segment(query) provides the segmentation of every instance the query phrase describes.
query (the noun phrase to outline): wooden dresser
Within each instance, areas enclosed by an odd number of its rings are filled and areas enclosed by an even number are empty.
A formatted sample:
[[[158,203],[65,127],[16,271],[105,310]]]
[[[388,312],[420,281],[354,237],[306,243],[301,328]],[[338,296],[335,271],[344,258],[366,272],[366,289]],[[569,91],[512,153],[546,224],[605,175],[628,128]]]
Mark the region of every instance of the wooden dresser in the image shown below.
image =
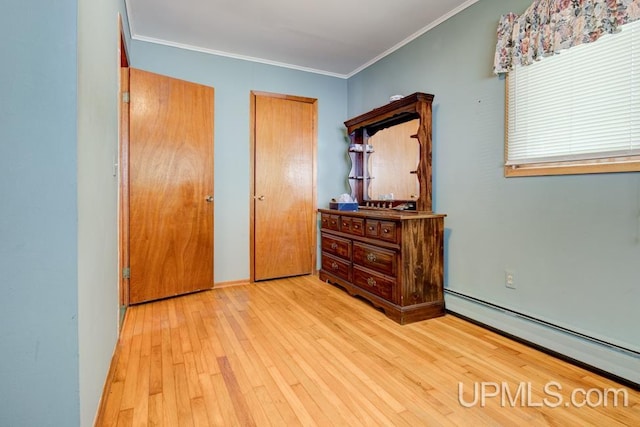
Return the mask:
[[[356,212],[347,212],[320,208],[321,222],[321,262],[320,279],[341,286],[352,295],[360,296],[383,310],[387,316],[401,324],[408,323],[444,315],[443,284],[443,249],[444,215],[415,211],[398,211],[386,209],[370,209],[362,208]]]

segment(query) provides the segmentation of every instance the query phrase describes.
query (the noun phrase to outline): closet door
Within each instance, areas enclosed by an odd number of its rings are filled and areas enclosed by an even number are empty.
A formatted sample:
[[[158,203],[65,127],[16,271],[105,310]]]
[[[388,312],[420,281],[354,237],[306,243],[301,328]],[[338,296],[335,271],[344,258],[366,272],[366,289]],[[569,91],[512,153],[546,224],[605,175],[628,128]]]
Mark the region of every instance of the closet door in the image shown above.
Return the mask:
[[[317,103],[315,99],[264,93],[252,93],[253,196],[252,203],[252,279],[256,281],[298,275],[311,274],[315,271],[316,217],[316,144]]]
[[[130,69],[130,84],[129,210],[130,268],[130,303],[138,303],[210,288],[213,284],[213,115],[214,92],[213,88],[134,69]]]

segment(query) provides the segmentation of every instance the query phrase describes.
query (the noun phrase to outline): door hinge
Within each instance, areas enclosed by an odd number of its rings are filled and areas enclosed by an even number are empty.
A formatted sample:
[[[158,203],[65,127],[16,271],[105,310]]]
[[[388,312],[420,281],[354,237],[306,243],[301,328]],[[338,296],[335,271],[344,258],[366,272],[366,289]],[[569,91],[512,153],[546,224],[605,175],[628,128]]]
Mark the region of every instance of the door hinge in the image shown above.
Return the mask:
[[[122,269],[122,278],[125,279],[130,279],[130,267],[126,267]]]
[[[123,92],[122,95],[122,102],[127,103],[131,102],[130,101],[130,92]]]

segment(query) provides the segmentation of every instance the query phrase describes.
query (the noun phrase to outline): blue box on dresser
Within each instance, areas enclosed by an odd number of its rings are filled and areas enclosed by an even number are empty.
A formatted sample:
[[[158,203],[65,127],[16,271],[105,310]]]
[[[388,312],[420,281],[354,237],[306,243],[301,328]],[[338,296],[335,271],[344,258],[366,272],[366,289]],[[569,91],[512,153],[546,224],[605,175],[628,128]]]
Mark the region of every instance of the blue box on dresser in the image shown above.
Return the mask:
[[[332,209],[342,211],[358,211],[358,203],[354,202],[330,202],[329,205],[330,209]]]

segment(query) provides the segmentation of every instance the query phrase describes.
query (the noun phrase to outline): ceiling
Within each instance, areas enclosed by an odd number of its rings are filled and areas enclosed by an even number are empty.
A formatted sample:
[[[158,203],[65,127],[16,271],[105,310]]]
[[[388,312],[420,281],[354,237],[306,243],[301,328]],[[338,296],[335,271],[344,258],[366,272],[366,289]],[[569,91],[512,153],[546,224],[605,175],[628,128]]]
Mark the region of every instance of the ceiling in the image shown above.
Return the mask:
[[[220,55],[276,65],[340,77],[349,77],[419,36],[478,0],[224,0],[125,0],[132,39],[157,43]]]

